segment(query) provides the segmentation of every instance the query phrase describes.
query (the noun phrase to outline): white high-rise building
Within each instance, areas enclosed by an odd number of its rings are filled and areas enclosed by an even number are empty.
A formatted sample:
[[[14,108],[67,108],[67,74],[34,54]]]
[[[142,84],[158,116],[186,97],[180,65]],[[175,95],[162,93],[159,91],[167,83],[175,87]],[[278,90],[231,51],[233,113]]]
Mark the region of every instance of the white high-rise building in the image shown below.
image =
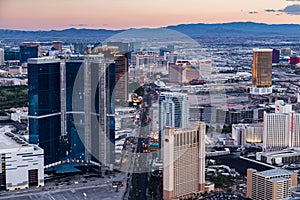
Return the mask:
[[[271,151],[280,150],[288,147],[291,146],[290,139],[290,114],[288,113],[264,113],[264,120],[263,125],[264,129],[263,136],[263,149],[266,151]]]
[[[292,127],[291,128],[292,147],[300,147],[300,113],[292,113],[293,117],[290,119],[292,120],[291,123]]]
[[[244,146],[246,143],[246,129],[244,125],[245,124],[233,124],[232,127],[232,139],[234,139],[237,145],[242,146]]]
[[[292,109],[292,105],[286,104],[281,100],[275,102],[275,113],[264,113],[263,132],[263,149],[266,151],[272,151],[281,150],[285,148],[300,147],[300,113],[295,113]]]
[[[210,60],[200,60],[199,63],[200,76],[203,78],[206,78],[211,75],[212,69],[212,61]]]
[[[298,92],[296,95],[297,99],[297,103],[299,103],[300,101],[300,94]]]
[[[277,100],[275,103],[275,113],[291,113],[292,111],[292,106],[291,104],[287,104],[282,100]]]
[[[243,146],[247,143],[262,143],[263,139],[263,131],[262,124],[233,124],[232,127],[232,138],[236,141],[237,145],[242,146]]]
[[[4,49],[2,48],[0,48],[0,66],[4,65],[4,60],[5,62],[4,57]]]

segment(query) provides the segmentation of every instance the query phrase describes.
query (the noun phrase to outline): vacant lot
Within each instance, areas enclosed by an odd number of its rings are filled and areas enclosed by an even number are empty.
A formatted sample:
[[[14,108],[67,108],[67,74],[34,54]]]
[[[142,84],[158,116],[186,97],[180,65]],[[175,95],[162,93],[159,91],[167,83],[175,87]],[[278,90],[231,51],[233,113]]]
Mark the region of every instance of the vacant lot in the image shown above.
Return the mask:
[[[8,109],[14,107],[20,107],[27,106],[28,102],[28,87],[26,86],[8,86],[4,87],[0,87],[0,110]]]

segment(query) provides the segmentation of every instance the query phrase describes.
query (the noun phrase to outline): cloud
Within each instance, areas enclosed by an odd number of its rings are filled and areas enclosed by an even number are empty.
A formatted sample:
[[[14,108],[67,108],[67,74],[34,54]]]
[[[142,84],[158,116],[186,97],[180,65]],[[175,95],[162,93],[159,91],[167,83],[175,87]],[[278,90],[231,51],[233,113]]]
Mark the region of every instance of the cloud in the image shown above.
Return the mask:
[[[89,26],[89,24],[69,24],[69,26],[80,27]]]
[[[252,11],[248,12],[248,14],[257,14],[259,13],[255,11]]]
[[[285,1],[295,2],[300,1],[300,0],[287,0]]]
[[[290,5],[283,9],[277,11],[292,15],[300,15],[300,5],[298,4],[293,4],[295,5]]]
[[[272,9],[266,9],[265,12],[276,12],[276,10]]]

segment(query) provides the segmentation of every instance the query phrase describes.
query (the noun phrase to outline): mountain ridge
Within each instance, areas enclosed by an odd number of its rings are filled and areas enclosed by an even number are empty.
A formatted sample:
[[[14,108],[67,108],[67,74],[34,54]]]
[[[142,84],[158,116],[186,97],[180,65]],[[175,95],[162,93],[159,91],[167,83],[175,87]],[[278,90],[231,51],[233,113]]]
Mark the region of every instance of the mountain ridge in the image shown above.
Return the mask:
[[[230,22],[226,23],[222,23],[208,24],[204,23],[182,24],[160,27],[177,31],[192,37],[265,37],[275,36],[300,37],[300,24],[271,24],[251,22]],[[11,40],[11,41],[24,39],[29,40],[39,40],[43,41],[56,40],[68,41],[73,40],[85,40],[96,41],[103,40],[123,31],[138,29],[136,30],[158,29],[160,28],[135,28],[115,30],[105,29],[99,29],[77,28],[74,27],[61,30],[32,30],[34,31],[7,29],[0,29],[0,40]]]

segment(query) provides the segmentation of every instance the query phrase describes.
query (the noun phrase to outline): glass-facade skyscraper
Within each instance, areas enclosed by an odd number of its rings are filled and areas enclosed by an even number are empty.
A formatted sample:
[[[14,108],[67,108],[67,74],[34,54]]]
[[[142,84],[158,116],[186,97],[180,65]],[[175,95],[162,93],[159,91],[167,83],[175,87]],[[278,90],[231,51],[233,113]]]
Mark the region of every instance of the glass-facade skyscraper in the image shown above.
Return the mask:
[[[164,131],[164,127],[168,126],[169,127],[180,128],[184,129],[188,128],[189,108],[188,96],[187,95],[182,93],[162,92],[159,97],[159,146],[161,149],[161,141],[162,135]]]
[[[114,65],[113,69],[114,68],[115,79],[115,83],[112,84],[116,86],[114,89],[114,95],[116,100],[123,101],[127,101],[128,99],[128,72],[129,68],[128,63],[128,55],[126,52],[125,54],[115,55]]]
[[[12,60],[20,60],[20,48],[18,47],[4,47],[4,59],[5,61]]]
[[[36,45],[21,45],[20,48],[20,62],[22,63],[26,63],[29,58],[37,58],[38,56],[39,47]]]
[[[260,94],[258,95],[267,94],[271,94],[272,92],[272,54],[273,50],[271,49],[254,49],[253,52],[252,73],[252,86],[250,89],[250,93],[253,94]]]
[[[29,59],[28,66],[29,82],[29,122],[30,142],[41,146],[45,151],[45,163],[46,165],[60,161],[67,160],[83,160],[88,162],[92,160],[106,165],[114,163],[114,141],[115,137],[114,133],[115,129],[114,116],[114,101],[113,90],[115,83],[115,63],[108,64],[104,62],[103,56],[93,55],[86,55],[88,56],[74,57],[66,61],[50,58],[43,58]]]
[[[279,63],[280,59],[280,50],[276,49],[273,49],[272,52],[272,63]]]
[[[84,77],[82,73],[77,74],[83,66],[84,62],[83,58],[76,60],[71,60],[66,62],[66,128],[67,134],[66,134],[68,142],[65,146],[69,152],[66,158],[71,158],[79,160],[85,160],[86,150],[84,144],[84,139],[85,129],[84,122],[85,117],[84,108],[84,84],[77,84],[74,86],[76,80],[79,82],[84,83]],[[76,93],[73,94],[74,89],[76,89]],[[78,120],[74,121],[74,118]]]
[[[60,70],[60,60],[56,59],[32,59],[28,65],[28,83],[29,89],[28,93],[29,97],[29,143],[37,144],[44,149],[45,164],[53,163],[59,161],[60,157],[59,152],[60,148],[61,118],[61,103],[60,99],[61,95]]]

